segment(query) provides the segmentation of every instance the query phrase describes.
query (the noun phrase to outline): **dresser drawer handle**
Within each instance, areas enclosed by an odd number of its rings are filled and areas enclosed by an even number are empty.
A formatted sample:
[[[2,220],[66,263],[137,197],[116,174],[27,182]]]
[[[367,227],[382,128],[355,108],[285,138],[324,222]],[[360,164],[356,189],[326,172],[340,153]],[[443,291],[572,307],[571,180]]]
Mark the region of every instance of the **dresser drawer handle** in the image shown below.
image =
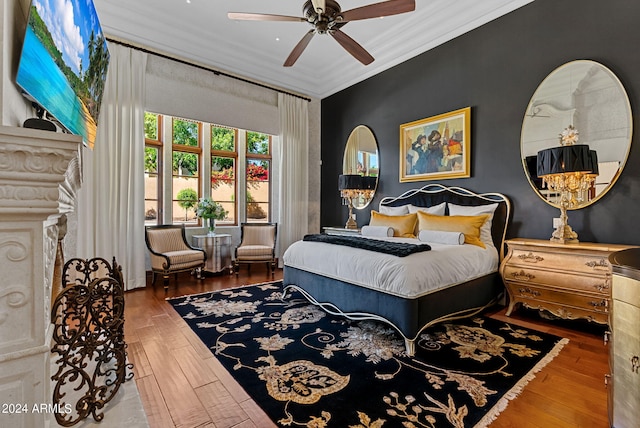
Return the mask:
[[[521,260],[525,262],[534,263],[544,261],[544,258],[540,256],[536,255],[531,252],[527,253],[529,254],[521,254],[517,257]]]
[[[537,297],[541,295],[541,294],[539,291],[528,288],[519,288],[520,295],[521,294],[529,294],[535,297]]]
[[[585,265],[595,270],[602,270],[609,271],[610,267],[607,261],[603,258],[598,261],[590,261],[585,263]]]
[[[629,360],[631,360],[632,368],[631,367],[632,372],[638,374],[640,367],[640,357],[638,356],[634,356]]]
[[[600,300],[602,301],[591,301],[588,303],[592,306],[596,308],[600,307],[607,308],[608,306],[608,301],[605,299]]]
[[[592,286],[597,290],[597,291],[602,292],[609,289],[610,288],[609,281],[610,280],[605,280],[605,282],[601,284],[596,284]]]
[[[529,281],[535,278],[535,276],[527,273],[522,270],[519,272],[512,272],[511,275],[515,280],[528,281]]]

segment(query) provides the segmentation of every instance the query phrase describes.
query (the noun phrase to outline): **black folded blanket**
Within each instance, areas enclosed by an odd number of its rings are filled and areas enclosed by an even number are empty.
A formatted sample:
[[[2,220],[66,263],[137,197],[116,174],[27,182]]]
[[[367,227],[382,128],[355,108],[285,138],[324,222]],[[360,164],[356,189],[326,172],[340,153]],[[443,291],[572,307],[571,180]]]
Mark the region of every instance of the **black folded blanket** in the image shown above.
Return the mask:
[[[400,257],[404,257],[414,253],[432,250],[428,244],[414,244],[398,242],[394,242],[365,238],[354,236],[331,235],[325,234],[311,234],[304,236],[303,241],[323,242],[333,244],[346,246],[384,253]]]

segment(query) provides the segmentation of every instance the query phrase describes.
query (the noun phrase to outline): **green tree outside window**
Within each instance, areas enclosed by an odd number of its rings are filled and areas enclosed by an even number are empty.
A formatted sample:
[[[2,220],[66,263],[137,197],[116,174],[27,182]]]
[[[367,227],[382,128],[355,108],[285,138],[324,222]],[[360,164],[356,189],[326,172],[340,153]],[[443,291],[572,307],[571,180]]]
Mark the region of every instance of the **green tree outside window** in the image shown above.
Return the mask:
[[[198,201],[198,197],[197,193],[194,189],[190,188],[185,188],[178,192],[177,197],[177,202],[179,206],[185,210],[185,221],[189,220],[188,219],[188,210],[194,208]]]
[[[153,140],[158,140],[158,115],[156,114],[145,112],[144,122],[145,138]]]
[[[247,153],[252,154],[260,154],[269,155],[269,135],[261,133],[253,132],[249,131],[247,134]]]

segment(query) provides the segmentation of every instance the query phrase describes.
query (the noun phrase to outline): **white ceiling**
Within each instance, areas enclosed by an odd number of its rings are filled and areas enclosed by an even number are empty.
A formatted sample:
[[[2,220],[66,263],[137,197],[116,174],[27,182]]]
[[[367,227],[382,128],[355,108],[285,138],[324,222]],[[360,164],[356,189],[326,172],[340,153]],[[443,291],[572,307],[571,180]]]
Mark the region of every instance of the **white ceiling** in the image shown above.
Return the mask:
[[[312,26],[304,22],[233,21],[227,18],[227,12],[250,12],[297,16],[302,16],[303,0],[93,0],[105,34],[109,37],[131,43],[160,53],[311,97],[323,98],[409,59],[529,3],[534,0],[416,0],[416,11],[399,15],[351,22],[341,29],[363,46],[376,60],[366,67],[348,54],[337,42],[327,35],[316,35],[293,67],[286,68],[282,65],[292,49]],[[378,2],[378,0],[338,0],[343,11]]]

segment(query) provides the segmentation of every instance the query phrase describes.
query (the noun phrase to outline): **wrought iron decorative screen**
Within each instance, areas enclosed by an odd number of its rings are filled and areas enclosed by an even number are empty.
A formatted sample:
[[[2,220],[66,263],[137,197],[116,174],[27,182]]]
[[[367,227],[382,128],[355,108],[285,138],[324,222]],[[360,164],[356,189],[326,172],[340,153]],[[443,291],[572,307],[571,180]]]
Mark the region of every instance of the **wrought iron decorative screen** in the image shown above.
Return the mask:
[[[104,418],[103,408],[117,393],[121,384],[133,377],[132,364],[127,363],[124,336],[124,288],[121,268],[114,259],[112,264],[101,258],[88,259],[71,259],[64,266],[62,278],[62,290],[56,298],[52,308],[52,320],[54,327],[52,352],[59,357],[55,360],[58,369],[51,379],[55,382],[53,398],[56,420],[62,426],[72,426],[91,415],[98,422]]]

